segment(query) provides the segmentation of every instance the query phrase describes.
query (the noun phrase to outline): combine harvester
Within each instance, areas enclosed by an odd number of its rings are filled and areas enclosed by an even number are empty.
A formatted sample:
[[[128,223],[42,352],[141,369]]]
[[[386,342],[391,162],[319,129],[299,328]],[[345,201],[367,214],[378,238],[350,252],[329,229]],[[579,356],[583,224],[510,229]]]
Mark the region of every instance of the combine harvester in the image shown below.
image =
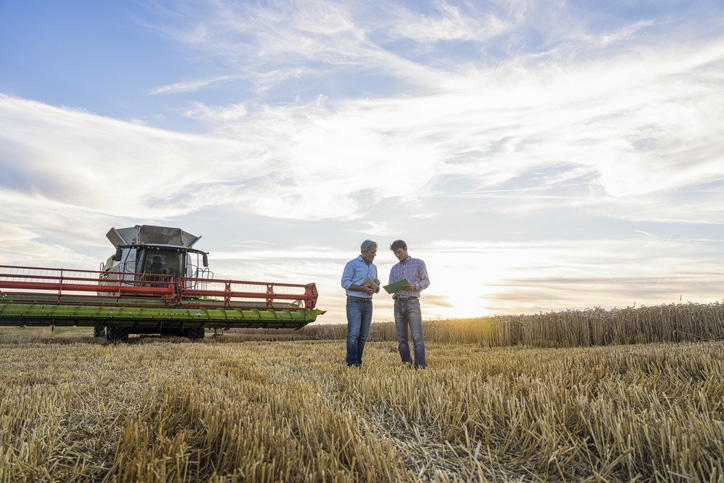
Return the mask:
[[[192,339],[203,339],[206,329],[259,328],[301,329],[325,312],[315,308],[318,296],[315,283],[293,284],[214,279],[208,265],[208,253],[192,248],[200,238],[178,228],[138,225],[121,229],[112,228],[106,235],[117,251],[96,271],[7,266],[0,265],[0,326],[69,326],[94,327],[94,335],[112,342],[128,340],[129,334],[155,334],[183,336]]]

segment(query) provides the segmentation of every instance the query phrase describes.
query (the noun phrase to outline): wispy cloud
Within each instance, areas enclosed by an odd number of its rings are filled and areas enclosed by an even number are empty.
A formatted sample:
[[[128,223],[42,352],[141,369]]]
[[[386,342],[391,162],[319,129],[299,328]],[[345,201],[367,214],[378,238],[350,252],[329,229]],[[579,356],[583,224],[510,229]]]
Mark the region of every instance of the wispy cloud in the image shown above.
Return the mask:
[[[184,82],[180,82],[168,85],[157,87],[153,89],[149,92],[149,95],[182,93],[194,92],[207,87],[215,83],[226,81],[233,78],[233,76],[222,76],[220,77]]]
[[[419,199],[434,195],[434,181],[464,175],[468,188],[480,190],[501,187],[554,165],[558,174],[545,180],[547,189],[560,189],[567,179],[585,179],[592,187],[587,196],[613,203],[620,199],[630,211],[634,198],[647,195],[642,206],[651,202],[649,194],[674,195],[677,190],[724,177],[719,155],[724,143],[717,134],[724,103],[718,93],[716,63],[724,59],[724,51],[718,43],[696,47],[696,52],[680,48],[618,58],[590,66],[523,68],[518,66],[473,72],[466,78],[448,73],[454,87],[439,86],[436,93],[393,99],[340,100],[319,105],[269,107],[251,111],[243,104],[213,107],[196,102],[189,116],[214,124],[218,137],[178,134],[4,96],[4,138],[10,146],[25,143],[23,167],[36,188],[74,204],[129,183],[142,192],[134,203],[123,202],[123,210],[165,209],[169,215],[185,212],[184,205],[199,206],[229,203],[269,216],[311,218],[353,218],[364,214],[368,205],[390,198]],[[204,159],[203,189],[197,172],[199,159]],[[39,145],[33,141],[42,136],[46,143]],[[124,169],[103,169],[110,164]],[[63,163],[52,163],[60,154]]]

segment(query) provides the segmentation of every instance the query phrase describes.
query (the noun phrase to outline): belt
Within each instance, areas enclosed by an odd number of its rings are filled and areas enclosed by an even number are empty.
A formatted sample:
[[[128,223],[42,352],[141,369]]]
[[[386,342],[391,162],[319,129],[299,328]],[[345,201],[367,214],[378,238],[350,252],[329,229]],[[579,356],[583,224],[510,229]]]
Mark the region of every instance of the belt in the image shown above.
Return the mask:
[[[347,298],[358,300],[372,301],[372,297],[359,297],[355,296],[347,295]]]
[[[418,299],[418,297],[412,296],[399,296],[394,299],[396,300],[403,300]]]

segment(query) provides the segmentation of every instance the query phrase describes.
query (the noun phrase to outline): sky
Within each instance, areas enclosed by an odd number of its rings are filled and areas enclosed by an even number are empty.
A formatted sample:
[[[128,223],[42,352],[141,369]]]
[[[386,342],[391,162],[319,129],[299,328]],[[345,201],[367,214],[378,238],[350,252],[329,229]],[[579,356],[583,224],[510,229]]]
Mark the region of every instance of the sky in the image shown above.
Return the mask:
[[[398,1],[300,0],[50,1],[0,0],[0,264],[95,270],[115,250],[105,236],[109,229],[146,224],[179,227],[202,238],[194,247],[207,251],[216,278],[318,284],[320,323],[345,323],[345,294],[339,283],[345,262],[358,256],[365,238],[380,244],[375,261],[383,284],[396,260],[388,246],[396,239],[406,240],[411,256],[425,260],[432,284],[421,295],[424,320],[685,303],[722,303],[724,289],[724,4],[719,0],[402,0]],[[374,321],[393,320],[391,297],[383,292],[374,298]]]

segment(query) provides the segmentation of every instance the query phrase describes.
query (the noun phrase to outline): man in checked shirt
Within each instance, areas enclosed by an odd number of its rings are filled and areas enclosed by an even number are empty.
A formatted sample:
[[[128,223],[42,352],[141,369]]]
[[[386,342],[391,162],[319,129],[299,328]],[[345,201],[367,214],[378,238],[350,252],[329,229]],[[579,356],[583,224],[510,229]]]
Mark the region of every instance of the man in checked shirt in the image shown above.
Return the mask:
[[[416,259],[408,255],[407,246],[403,240],[395,240],[390,247],[399,262],[392,267],[389,279],[389,285],[404,279],[409,282],[399,291],[393,294],[394,304],[394,314],[399,353],[403,363],[413,365],[408,340],[408,326],[412,336],[414,347],[414,365],[415,369],[426,367],[425,354],[425,346],[422,328],[422,319],[419,299],[421,291],[429,286],[430,282],[424,260]]]

